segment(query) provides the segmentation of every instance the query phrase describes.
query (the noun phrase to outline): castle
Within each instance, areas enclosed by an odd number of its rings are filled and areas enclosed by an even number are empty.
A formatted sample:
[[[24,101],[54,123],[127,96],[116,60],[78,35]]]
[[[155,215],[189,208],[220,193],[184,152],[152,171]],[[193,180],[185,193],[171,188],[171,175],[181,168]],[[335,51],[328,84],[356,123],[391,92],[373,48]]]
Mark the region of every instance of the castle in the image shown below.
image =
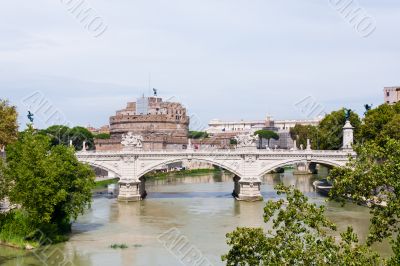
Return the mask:
[[[128,102],[127,108],[117,111],[115,115],[110,117],[110,139],[99,139],[95,141],[96,150],[101,151],[114,150],[122,150],[122,145],[121,143],[123,135],[131,132],[136,135],[141,135],[143,138],[143,150],[182,149],[187,149],[189,125],[190,120],[185,107],[182,104],[174,102],[165,102],[155,94],[153,97],[141,97],[135,102]]]

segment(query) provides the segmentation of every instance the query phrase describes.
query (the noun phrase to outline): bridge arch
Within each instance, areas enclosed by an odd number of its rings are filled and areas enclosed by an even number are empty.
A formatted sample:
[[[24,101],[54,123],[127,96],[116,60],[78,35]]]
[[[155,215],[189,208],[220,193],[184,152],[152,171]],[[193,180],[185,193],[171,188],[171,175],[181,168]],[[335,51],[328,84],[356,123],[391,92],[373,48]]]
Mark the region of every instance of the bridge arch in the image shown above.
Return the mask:
[[[179,162],[188,161],[186,160],[192,161],[203,162],[211,164],[222,168],[230,172],[236,176],[240,178],[242,176],[240,172],[233,168],[229,165],[218,162],[211,159],[195,157],[189,158],[187,156],[165,160],[158,162],[147,167],[137,175],[137,179],[139,179],[148,173],[164,165],[167,165]]]
[[[115,167],[102,163],[98,161],[87,160],[81,159],[80,162],[85,163],[93,167],[96,167],[106,171],[109,172],[113,173],[116,177],[117,178],[121,178],[121,174],[119,172]]]
[[[301,159],[289,159],[291,160],[286,160],[273,163],[274,164],[269,165],[262,169],[259,175],[259,178],[261,178],[266,174],[278,168],[281,168],[287,166],[305,162],[310,163],[314,163],[335,167],[339,167],[343,166],[343,163],[338,162],[330,160],[313,159],[309,160]]]

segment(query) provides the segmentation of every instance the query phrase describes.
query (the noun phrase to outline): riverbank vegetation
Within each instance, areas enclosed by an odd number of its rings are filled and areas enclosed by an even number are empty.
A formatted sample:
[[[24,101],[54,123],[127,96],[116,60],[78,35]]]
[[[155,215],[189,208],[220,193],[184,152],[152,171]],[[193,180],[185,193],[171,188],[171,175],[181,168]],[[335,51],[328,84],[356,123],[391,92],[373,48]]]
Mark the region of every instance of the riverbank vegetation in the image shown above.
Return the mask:
[[[393,105],[384,104],[374,109],[367,111],[358,135],[359,142],[354,147],[357,154],[357,158],[350,161],[347,166],[340,168],[336,168],[329,174],[334,183],[333,189],[331,192],[331,199],[346,203],[349,199],[358,203],[363,202],[369,203],[371,216],[369,234],[367,240],[368,245],[388,239],[392,243],[393,257],[386,263],[389,265],[400,265],[400,181],[399,177],[400,169],[400,103]]]
[[[295,127],[290,129],[290,134],[292,139],[297,140],[298,149],[302,144],[305,149],[307,143],[307,139],[310,139],[311,143],[312,149],[327,150],[338,150],[342,147],[343,135],[343,127],[346,121],[346,113],[344,108],[337,111],[334,111],[324,117],[321,121],[318,126],[304,125],[297,124]],[[356,136],[358,136],[360,131],[361,123],[361,119],[355,112],[351,112],[349,120],[354,128]],[[358,140],[356,137],[356,143]]]
[[[152,172],[145,175],[146,180],[162,180],[172,176],[177,177],[197,176],[202,175],[214,173],[218,173],[224,170],[217,168],[208,168],[206,169],[198,169],[184,170],[168,172]]]
[[[119,178],[114,178],[116,179],[110,179],[106,180],[96,181],[95,184],[94,189],[103,189],[108,187],[108,185],[113,184],[119,183],[118,182]]]
[[[336,229],[335,225],[330,222],[325,218],[323,206],[318,207],[314,204],[308,203],[308,199],[298,190],[281,186],[277,186],[278,195],[286,195],[286,200],[268,201],[264,210],[264,219],[266,223],[272,223],[273,229],[266,232],[260,228],[240,228],[227,235],[227,242],[231,249],[222,259],[229,265],[400,265],[400,103],[393,105],[384,104],[372,110],[368,108],[362,121],[355,113],[350,112],[350,120],[355,129],[355,143],[354,148],[357,153],[357,158],[351,160],[345,167],[335,168],[330,172],[329,177],[334,183],[330,199],[345,203],[350,200],[359,203],[370,202],[371,219],[368,237],[362,245],[351,227],[340,234],[340,238],[335,239],[330,236]],[[306,126],[297,126],[291,130],[292,137],[298,140],[299,145],[305,145],[307,138],[311,140],[313,149],[340,149],[343,137],[341,131],[346,119],[344,109],[330,113],[324,118],[318,127]],[[388,239],[392,245],[392,257],[384,260],[371,250],[371,245]]]
[[[54,243],[66,240],[66,236],[70,231],[72,222],[90,206],[91,200],[91,190],[94,185],[94,172],[90,167],[79,162],[76,157],[74,148],[63,145],[54,145],[50,136],[39,133],[28,125],[28,129],[20,133],[17,140],[6,147],[7,156],[5,161],[1,161],[0,175],[6,189],[2,189],[2,198],[6,197],[18,207],[0,216],[0,241],[13,246],[29,246],[34,247],[40,245],[45,237],[47,244]]]
[[[388,138],[393,139],[400,139],[400,103],[392,105],[384,104],[374,109],[368,109],[365,113],[363,120],[354,112],[350,112],[350,116],[349,120],[354,128],[354,137],[355,143],[360,145],[369,141],[373,141],[382,147]],[[307,139],[311,140],[312,149],[331,150],[337,150],[341,148],[343,138],[342,129],[346,119],[345,108],[332,112],[324,117],[318,126],[302,125],[297,125],[289,131],[292,138],[296,140],[299,148],[301,145],[306,146]]]
[[[88,150],[92,150],[95,148],[94,141],[95,136],[87,129],[79,126],[71,128],[63,125],[54,125],[45,129],[39,130],[38,133],[50,137],[52,146],[58,145],[62,145],[69,146],[71,141],[76,151],[77,150],[82,150],[83,146],[82,147],[84,140],[86,143],[86,147]]]
[[[146,180],[162,180],[166,179],[170,177],[175,177],[180,178],[178,177],[198,176],[215,173],[219,173],[224,170],[217,168],[213,168],[209,169],[199,169],[185,170],[166,172],[152,172],[145,175]],[[113,184],[117,184],[119,179],[115,178],[116,179],[113,179],[97,181],[95,183],[94,189],[103,189],[108,187],[108,185]]]
[[[331,198],[339,201],[345,204],[349,199],[357,203],[369,203],[371,216],[369,232],[367,240],[368,245],[388,239],[391,243],[394,256],[388,263],[388,265],[400,265],[400,239],[399,235],[400,229],[400,181],[399,177],[400,165],[400,140],[388,138],[381,147],[380,142],[372,141],[368,142],[361,146],[357,147],[358,155],[356,159],[351,161],[346,167],[333,169],[330,174],[330,177],[334,182],[333,188],[331,192]]]
[[[278,194],[286,197],[277,201],[269,200],[264,209],[264,223],[272,223],[273,229],[266,232],[261,228],[238,228],[234,232],[227,234],[227,243],[231,248],[227,254],[222,256],[222,260],[229,266],[244,265],[352,265],[356,266],[375,265],[381,265],[382,259],[366,245],[360,244],[357,236],[351,227],[341,234],[339,240],[330,235],[336,230],[336,226],[325,217],[325,208],[308,202],[307,198],[299,190],[279,185],[276,188]]]

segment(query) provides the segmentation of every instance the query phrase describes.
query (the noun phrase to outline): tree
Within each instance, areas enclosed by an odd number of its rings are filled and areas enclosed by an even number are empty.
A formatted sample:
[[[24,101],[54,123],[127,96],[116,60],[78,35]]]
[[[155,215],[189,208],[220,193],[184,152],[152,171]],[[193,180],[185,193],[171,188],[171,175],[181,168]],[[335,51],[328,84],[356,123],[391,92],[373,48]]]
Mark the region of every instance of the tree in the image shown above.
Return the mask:
[[[44,231],[49,230],[53,233],[62,233],[70,231],[70,223],[90,205],[92,196],[91,189],[94,185],[94,172],[90,167],[79,162],[76,157],[74,149],[63,145],[51,146],[51,139],[47,136],[36,133],[30,126],[26,131],[22,133],[18,141],[12,144],[7,147],[7,156],[4,174],[8,183],[12,185],[8,194],[11,202],[16,204],[20,204],[22,208],[28,215],[32,228],[38,228]]]
[[[387,138],[396,139],[400,140],[400,114],[395,114],[389,122],[384,125],[379,137],[380,138],[378,141],[380,144],[385,143],[385,141]]]
[[[64,145],[68,146],[69,144],[70,137],[71,133],[70,134],[71,129],[69,127],[62,125],[54,125],[52,126],[51,126],[46,129],[39,131],[39,133],[49,136],[51,139],[51,143],[53,146],[60,145]]]
[[[0,148],[5,146],[11,143],[17,139],[18,128],[17,119],[17,114],[16,107],[14,106],[10,106],[8,102],[8,101],[0,99]]]
[[[83,127],[79,127],[79,126],[71,129],[71,137],[73,141],[73,144],[77,150],[81,150],[83,147],[83,141],[86,141],[87,147],[87,149],[91,150],[95,149],[94,140],[93,134],[87,129]]]
[[[266,232],[261,228],[239,228],[231,233],[227,234],[227,242],[231,249],[222,259],[228,266],[245,265],[361,265],[380,265],[380,257],[364,245],[359,244],[357,236],[350,227],[341,234],[340,241],[336,241],[334,237],[326,235],[329,230],[336,230],[336,226],[324,217],[324,206],[318,207],[314,204],[309,203],[307,198],[299,190],[278,185],[276,188],[279,195],[286,194],[286,202],[282,199],[275,201],[269,200],[264,209],[264,223],[272,222],[273,229]]]
[[[341,109],[326,115],[323,119],[318,126],[318,145],[321,150],[338,150],[342,148],[343,140],[343,126],[345,125],[346,119],[345,109]],[[349,120],[354,128],[355,135],[357,135],[361,125],[361,121],[359,117],[355,112],[351,112]]]
[[[302,144],[304,148],[307,144],[307,139],[310,139],[312,147],[312,149],[319,149],[318,127],[309,125],[302,125],[298,124],[294,127],[290,129],[290,134],[292,139],[297,141],[298,149]]]
[[[381,146],[383,146],[388,137],[395,138],[399,138],[400,126],[400,103],[393,105],[383,104],[374,109],[369,110],[366,114],[364,120],[357,137],[361,142],[374,141]]]
[[[297,140],[299,147],[300,145],[307,146],[307,139],[310,139],[312,147],[312,149],[329,150],[338,150],[342,148],[343,140],[343,126],[345,125],[346,119],[345,108],[339,109],[341,110],[331,112],[331,113],[326,115],[321,121],[318,126],[302,125],[297,125],[289,131],[292,139]],[[355,129],[355,133],[356,137],[355,141],[359,142],[357,137],[361,125],[361,121],[359,117],[356,113],[352,112],[350,114],[350,121],[352,125]]]
[[[40,133],[51,137],[51,141],[52,145],[62,145],[69,146],[70,140],[77,151],[83,149],[83,141],[86,141],[87,147],[90,151],[95,148],[94,141],[94,136],[90,131],[83,127],[78,127],[70,128],[66,126],[60,125],[54,125],[44,130],[40,131]]]
[[[388,265],[400,265],[400,182],[398,175],[400,168],[400,103],[393,105],[384,104],[374,109],[367,110],[366,114],[357,136],[359,144],[355,146],[357,154],[357,158],[352,160],[345,167],[337,168],[331,171],[330,176],[334,183],[333,189],[331,192],[331,198],[340,201],[344,204],[349,199],[362,204],[366,204],[370,205],[371,219],[370,231],[367,241],[369,245],[375,242],[388,238],[391,240],[394,256],[388,261]],[[392,236],[398,235],[395,239]]]
[[[267,147],[269,147],[270,141],[270,139],[274,139],[277,140],[279,139],[279,135],[273,131],[267,130],[259,130],[255,132],[254,135],[258,135],[259,139],[259,147],[261,150],[262,146],[262,141],[263,139],[267,139]]]
[[[377,142],[371,141],[357,147],[357,158],[353,160],[345,167],[332,170],[330,177],[334,183],[333,189],[331,192],[331,198],[340,201],[344,203],[349,198],[357,202],[370,205],[370,211],[372,215],[369,235],[367,241],[369,245],[377,241],[381,241],[386,238],[390,238],[400,232],[400,181],[399,177],[400,165],[400,140],[386,139],[384,146],[380,146]],[[396,258],[400,258],[400,239],[398,236],[396,240],[392,239],[394,253]]]

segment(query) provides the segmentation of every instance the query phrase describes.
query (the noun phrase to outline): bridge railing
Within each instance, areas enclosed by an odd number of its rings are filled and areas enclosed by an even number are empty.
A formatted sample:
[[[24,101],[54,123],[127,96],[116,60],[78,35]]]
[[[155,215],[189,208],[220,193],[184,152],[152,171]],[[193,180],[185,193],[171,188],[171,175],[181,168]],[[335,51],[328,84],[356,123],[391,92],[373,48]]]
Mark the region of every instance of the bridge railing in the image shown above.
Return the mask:
[[[345,150],[299,150],[277,149],[264,150],[258,149],[210,149],[194,150],[190,149],[168,150],[138,150],[105,151],[78,151],[77,154],[81,155],[88,154],[86,155],[102,154],[106,155],[108,154],[112,155],[121,154],[175,154],[179,153],[180,154],[243,154],[247,153],[256,154],[322,154],[336,154],[340,155],[347,154],[353,154],[353,151]]]

